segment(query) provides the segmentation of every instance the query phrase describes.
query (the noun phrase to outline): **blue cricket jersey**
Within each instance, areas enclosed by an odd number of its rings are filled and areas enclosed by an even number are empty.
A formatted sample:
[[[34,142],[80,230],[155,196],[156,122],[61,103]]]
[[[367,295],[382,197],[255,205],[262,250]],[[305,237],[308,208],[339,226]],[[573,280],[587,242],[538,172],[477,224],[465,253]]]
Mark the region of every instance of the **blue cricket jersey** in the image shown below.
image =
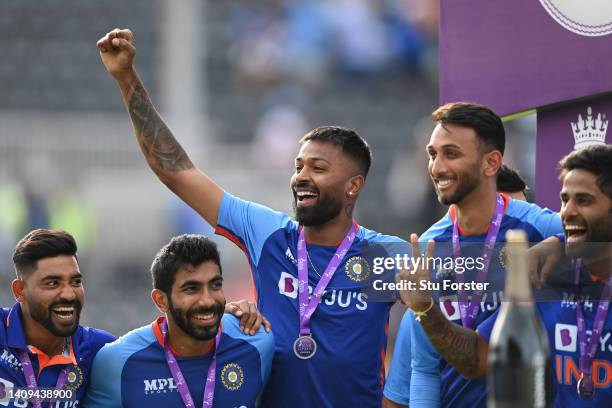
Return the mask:
[[[384,357],[387,339],[386,330],[391,302],[368,302],[368,294],[361,290],[368,271],[354,268],[355,262],[363,256],[362,250],[367,246],[388,243],[407,244],[398,238],[382,235],[360,226],[353,244],[331,280],[311,321],[312,334],[318,345],[316,354],[309,361],[296,358],[292,345],[299,335],[297,260],[298,223],[286,215],[255,203],[244,201],[225,192],[219,213],[216,233],[226,236],[238,245],[247,255],[257,294],[258,307],[271,323],[275,334],[276,346],[271,379],[264,393],[263,402],[264,407],[320,408],[329,407],[380,407],[384,377]],[[337,247],[308,244],[309,263],[308,267],[309,293],[314,289]]]
[[[7,388],[26,388],[27,385],[17,351],[27,349],[34,371],[37,376],[37,383],[40,388],[54,388],[57,382],[58,377],[63,368],[69,366],[68,376],[64,388],[72,390],[75,396],[72,400],[52,403],[42,402],[43,407],[66,408],[78,407],[88,389],[91,365],[95,355],[103,345],[115,339],[112,335],[104,331],[88,327],[78,326],[77,330],[70,338],[69,355],[60,355],[50,358],[41,351],[27,344],[22,323],[20,303],[16,303],[11,309],[5,308],[0,309],[2,324],[0,328],[0,341],[2,345],[0,360],[0,407],[7,407],[22,408],[32,406],[26,401],[19,398],[8,400],[6,393]]]
[[[153,408],[183,407],[184,405],[165,358],[160,325],[164,318],[160,318],[151,324],[134,330],[102,348],[94,361],[90,390],[84,405],[88,408],[138,408],[142,407]],[[216,378],[213,405],[217,407],[257,407],[264,386],[269,377],[274,346],[274,339],[272,333],[265,333],[263,326],[255,336],[249,336],[241,332],[238,319],[231,315],[225,314],[222,319],[222,334],[217,352]],[[211,352],[201,356],[187,357],[176,356],[178,364],[197,407],[202,406],[206,377],[213,353]]]
[[[588,401],[581,399],[577,393],[577,383],[580,378],[580,367],[579,363],[580,353],[576,313],[576,307],[582,308],[589,341],[596,311],[599,303],[597,294],[604,288],[602,283],[593,281],[587,272],[583,269],[581,276],[582,285],[589,287],[588,294],[577,295],[576,288],[572,286],[559,292],[559,301],[541,301],[536,303],[540,317],[546,329],[550,346],[554,377],[555,391],[554,407],[601,407],[610,406],[612,402],[612,312],[608,312],[607,318],[603,327],[593,363],[592,372],[595,390],[595,394],[592,400]],[[479,332],[488,342],[498,313],[495,313],[480,326]],[[577,299],[580,299],[580,306],[578,306]]]
[[[451,366],[441,359],[419,323],[415,320],[413,313],[409,311],[404,315],[402,323],[403,330],[408,330],[411,336],[410,353],[403,347],[396,348],[393,358],[393,365],[400,367],[411,366],[411,371],[399,369],[391,371],[387,381],[385,396],[392,400],[399,395],[405,400],[409,398],[411,407],[486,407],[486,379],[466,380]],[[538,242],[548,237],[563,232],[559,215],[551,211],[523,201],[510,199],[503,195],[505,203],[505,210],[497,240],[498,244],[505,241],[506,232],[511,229],[518,229],[526,232],[529,242]],[[505,280],[505,271],[497,251],[492,257],[487,279],[496,290],[485,293],[480,305],[479,312],[475,321],[475,329],[497,310],[503,297],[503,284]],[[452,236],[453,222],[455,218],[453,205],[448,213],[421,236],[420,241],[424,243],[432,239],[439,243],[447,243],[436,247],[434,256],[441,257],[452,256]],[[450,321],[461,325],[457,293],[448,290],[433,294],[442,312]],[[483,243],[487,234],[471,236],[460,236],[460,244],[473,243]],[[453,275],[451,271],[438,270],[432,272],[431,280],[435,282]],[[469,256],[480,256],[482,252],[482,245],[472,248],[478,252]],[[407,396],[406,389],[411,390]],[[466,276],[466,282],[471,281]]]

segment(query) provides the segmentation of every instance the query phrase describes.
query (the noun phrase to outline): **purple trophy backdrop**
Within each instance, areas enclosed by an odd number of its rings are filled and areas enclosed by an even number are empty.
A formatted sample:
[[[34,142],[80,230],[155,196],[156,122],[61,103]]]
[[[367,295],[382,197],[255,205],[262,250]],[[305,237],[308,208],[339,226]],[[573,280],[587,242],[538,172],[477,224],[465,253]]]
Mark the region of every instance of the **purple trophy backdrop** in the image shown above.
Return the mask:
[[[538,111],[537,125],[536,156],[536,172],[537,200],[539,205],[558,211],[560,207],[559,193],[561,189],[561,183],[558,179],[559,172],[558,163],[561,158],[576,148],[580,148],[591,144],[604,143],[611,139],[606,137],[608,119],[612,114],[612,94],[591,99],[572,103],[562,106]]]
[[[560,184],[557,179],[558,173],[557,164],[560,158],[574,149],[574,138],[570,123],[578,121],[578,113],[586,120],[588,106],[591,106],[596,119],[598,113],[612,115],[612,96],[597,97],[589,101],[564,104],[570,101],[603,94],[612,90],[612,4],[603,0],[588,0],[572,2],[565,0],[524,0],[502,1],[480,0],[441,0],[440,49],[440,102],[465,101],[480,103],[490,107],[502,116],[538,108],[538,128],[536,158],[536,199],[539,204],[558,211]],[[597,20],[597,24],[583,24],[565,13],[568,7],[578,11],[579,15]]]

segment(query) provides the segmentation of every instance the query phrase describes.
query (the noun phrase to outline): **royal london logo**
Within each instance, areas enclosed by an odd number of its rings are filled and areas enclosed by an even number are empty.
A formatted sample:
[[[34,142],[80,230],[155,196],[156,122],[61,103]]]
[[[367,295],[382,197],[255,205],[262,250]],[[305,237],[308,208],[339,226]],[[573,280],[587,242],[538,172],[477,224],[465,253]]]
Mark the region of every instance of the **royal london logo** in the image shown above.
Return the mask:
[[[235,391],[239,389],[242,385],[244,381],[244,373],[241,367],[237,364],[233,363],[229,363],[224,366],[222,370],[220,375],[222,383],[226,389],[231,391]]]
[[[592,109],[589,105],[587,112],[586,120],[582,118],[581,114],[578,115],[578,119],[577,123],[571,122],[571,126],[575,142],[574,149],[577,150],[588,146],[595,145],[605,144],[608,122],[605,114],[598,113],[596,118],[593,117]]]
[[[358,256],[356,256],[348,259],[345,264],[345,272],[348,278],[356,282],[362,282],[366,281],[369,277],[371,273],[371,269],[369,264],[366,259]]]
[[[608,0],[540,0],[541,4],[550,16],[560,25],[566,29],[578,35],[591,37],[608,35],[612,33],[612,2]]]

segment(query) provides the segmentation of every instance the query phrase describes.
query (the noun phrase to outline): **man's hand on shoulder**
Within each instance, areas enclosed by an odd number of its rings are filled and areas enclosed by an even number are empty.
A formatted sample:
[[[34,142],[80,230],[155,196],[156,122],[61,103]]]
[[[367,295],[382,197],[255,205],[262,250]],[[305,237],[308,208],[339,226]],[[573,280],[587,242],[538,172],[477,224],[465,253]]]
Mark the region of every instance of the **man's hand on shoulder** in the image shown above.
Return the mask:
[[[259,330],[262,324],[266,332],[269,333],[271,329],[271,324],[259,311],[255,302],[246,300],[239,300],[241,301],[230,302],[226,303],[225,312],[231,314],[240,319],[240,328],[246,335],[255,335]]]

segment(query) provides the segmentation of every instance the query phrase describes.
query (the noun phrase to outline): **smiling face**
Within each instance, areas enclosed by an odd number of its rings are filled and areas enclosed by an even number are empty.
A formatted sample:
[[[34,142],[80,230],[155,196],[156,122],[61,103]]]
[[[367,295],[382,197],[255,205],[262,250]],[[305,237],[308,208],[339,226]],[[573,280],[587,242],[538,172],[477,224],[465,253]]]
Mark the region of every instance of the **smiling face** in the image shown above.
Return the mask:
[[[290,184],[293,193],[295,217],[298,222],[305,226],[318,226],[326,223],[339,215],[347,203],[353,201],[353,197],[358,191],[364,178],[359,175],[358,166],[342,152],[342,148],[331,143],[311,140],[303,144],[295,161],[295,172],[291,179]],[[356,178],[362,178],[361,182],[357,183]]]
[[[439,202],[445,205],[457,204],[476,189],[483,178],[481,170],[483,159],[478,138],[474,130],[467,127],[450,124],[437,124],[431,136],[430,141],[426,148],[429,157],[428,168],[429,174],[435,188]]]
[[[21,298],[22,310],[24,319],[31,319],[57,337],[67,337],[73,334],[78,326],[84,298],[84,290],[82,284],[82,277],[75,256],[61,255],[53,257],[40,259],[37,263],[35,270],[14,282],[14,286],[17,298]]]
[[[566,237],[566,253],[573,258],[592,256],[600,250],[598,245],[587,245],[587,243],[599,243],[612,241],[612,199],[600,190],[597,184],[597,175],[583,169],[573,169],[565,174],[563,178],[563,187],[560,194],[562,204],[560,213]]]
[[[169,314],[169,323],[174,323],[185,333],[197,340],[204,341],[213,339],[217,333],[225,307],[225,299],[222,286],[223,279],[217,264],[212,261],[206,261],[198,266],[186,265],[177,271],[170,296],[167,301],[167,306]]]

